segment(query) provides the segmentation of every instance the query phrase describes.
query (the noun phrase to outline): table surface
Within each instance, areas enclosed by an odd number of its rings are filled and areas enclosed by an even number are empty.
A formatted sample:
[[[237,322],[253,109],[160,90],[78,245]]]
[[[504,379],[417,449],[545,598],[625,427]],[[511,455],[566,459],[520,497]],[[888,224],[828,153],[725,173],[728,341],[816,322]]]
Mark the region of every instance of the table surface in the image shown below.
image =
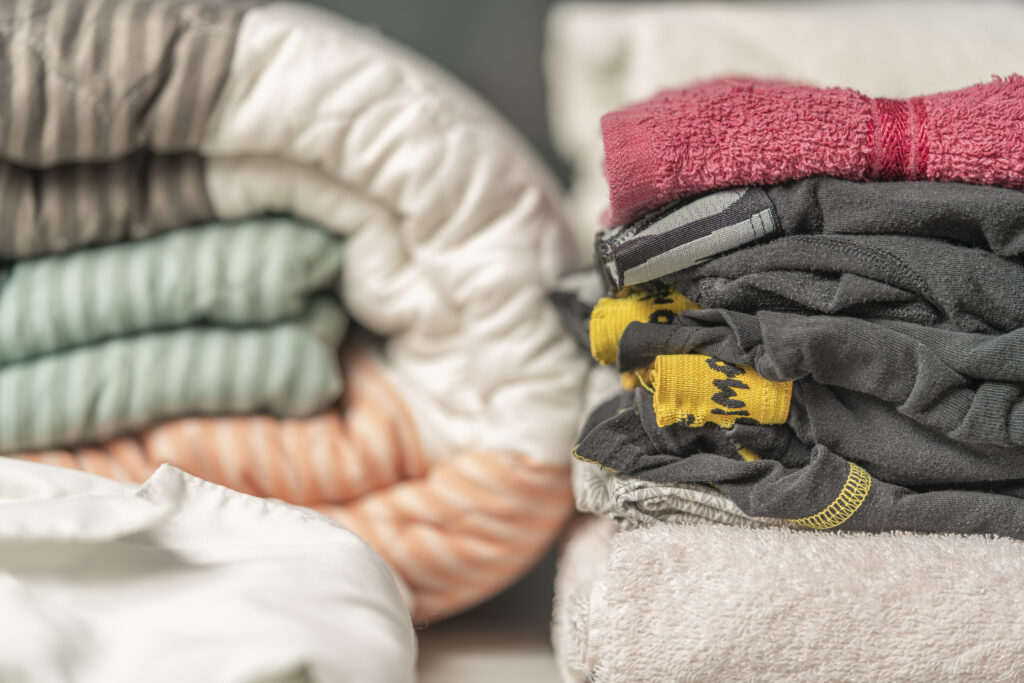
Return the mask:
[[[552,552],[537,568],[518,583],[497,597],[464,614],[418,631],[419,649],[419,675],[422,683],[454,683],[487,681],[491,683],[506,683],[528,681],[532,683],[560,683],[550,640],[550,625],[555,559]]]

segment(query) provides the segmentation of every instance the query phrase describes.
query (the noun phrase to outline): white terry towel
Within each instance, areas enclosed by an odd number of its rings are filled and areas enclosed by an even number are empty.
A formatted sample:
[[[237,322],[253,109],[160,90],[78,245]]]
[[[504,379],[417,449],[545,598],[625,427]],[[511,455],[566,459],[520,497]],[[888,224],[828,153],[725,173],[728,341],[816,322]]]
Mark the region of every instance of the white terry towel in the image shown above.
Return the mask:
[[[590,518],[570,536],[557,570],[554,630],[556,651],[565,680],[597,683],[679,681],[1017,681],[1024,679],[1024,545],[1016,540],[974,536],[894,534],[813,534],[783,529],[753,529],[712,524],[686,525],[663,524],[611,534],[615,526],[606,519]]]

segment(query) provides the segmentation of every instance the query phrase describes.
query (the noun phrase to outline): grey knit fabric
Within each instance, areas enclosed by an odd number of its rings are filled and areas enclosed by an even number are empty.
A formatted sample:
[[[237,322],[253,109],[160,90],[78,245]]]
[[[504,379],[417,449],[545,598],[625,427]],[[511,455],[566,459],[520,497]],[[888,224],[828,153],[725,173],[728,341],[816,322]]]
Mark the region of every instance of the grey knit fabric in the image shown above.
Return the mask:
[[[690,428],[678,424],[658,428],[650,395],[643,388],[611,399],[591,414],[575,450],[576,457],[633,477],[671,484],[710,484],[727,496],[749,516],[785,519],[799,525],[824,530],[837,529],[871,531],[902,530],[926,532],[985,533],[1024,538],[1024,499],[988,491],[961,489],[918,491],[882,480],[822,445],[814,446],[803,466],[790,466],[769,458],[748,462],[739,455],[728,430],[712,427]],[[789,427],[782,425],[762,428],[782,435]]]
[[[1024,327],[1001,335],[962,333],[895,321],[875,321],[839,316],[808,316],[789,313],[760,312],[755,315],[715,309],[682,313],[672,324],[630,323],[619,343],[619,369],[643,368],[659,354],[702,353],[739,365],[751,365],[766,379],[781,381],[809,379],[826,386],[858,392],[884,401],[895,411],[962,444],[1012,448],[1024,446]]]

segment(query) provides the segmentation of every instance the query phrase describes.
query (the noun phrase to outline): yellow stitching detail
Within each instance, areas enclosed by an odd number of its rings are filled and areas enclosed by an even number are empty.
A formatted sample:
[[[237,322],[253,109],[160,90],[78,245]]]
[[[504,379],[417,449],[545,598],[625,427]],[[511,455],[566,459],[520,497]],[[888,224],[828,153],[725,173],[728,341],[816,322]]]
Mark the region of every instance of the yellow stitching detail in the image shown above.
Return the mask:
[[[573,455],[576,459],[592,464],[596,465],[604,469],[612,472],[619,475],[619,471],[603,464],[599,462],[586,458],[582,456],[578,453],[578,446],[573,448]]]
[[[647,391],[652,394],[654,393],[654,389],[648,384],[644,380],[642,376],[639,372],[635,373],[638,382]]]
[[[749,462],[760,461],[762,458],[748,448],[742,447],[737,449],[737,453],[744,459],[742,460]]]
[[[820,512],[814,515],[797,519],[789,519],[792,523],[802,526],[820,530],[825,530],[837,527],[845,522],[861,507],[871,488],[872,480],[871,475],[861,467],[850,461],[848,477],[841,491],[835,500]]]

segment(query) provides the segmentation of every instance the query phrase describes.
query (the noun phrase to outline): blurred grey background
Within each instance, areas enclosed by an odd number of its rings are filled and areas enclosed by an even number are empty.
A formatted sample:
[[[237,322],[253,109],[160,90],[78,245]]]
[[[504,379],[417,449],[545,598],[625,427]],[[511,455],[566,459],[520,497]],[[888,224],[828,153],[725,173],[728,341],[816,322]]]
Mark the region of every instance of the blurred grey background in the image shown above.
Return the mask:
[[[556,156],[549,139],[546,117],[542,59],[544,20],[547,10],[556,0],[438,0],[410,2],[406,0],[306,0],[335,10],[352,19],[375,27],[389,37],[407,45],[440,65],[480,94],[521,131],[564,182],[568,176],[568,169]]]

